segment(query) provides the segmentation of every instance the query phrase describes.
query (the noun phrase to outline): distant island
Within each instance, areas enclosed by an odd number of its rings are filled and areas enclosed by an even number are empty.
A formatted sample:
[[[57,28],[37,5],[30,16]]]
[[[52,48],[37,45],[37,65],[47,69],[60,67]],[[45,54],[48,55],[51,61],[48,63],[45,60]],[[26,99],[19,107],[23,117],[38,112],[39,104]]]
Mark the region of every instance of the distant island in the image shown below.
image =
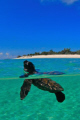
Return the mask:
[[[80,50],[76,51],[71,51],[70,48],[63,48],[65,49],[58,52],[52,51],[54,50],[47,51],[49,52],[44,51],[40,53],[41,52],[37,52],[25,55],[21,56],[22,55],[18,55],[17,58],[21,58],[24,57],[22,58],[28,57],[26,58],[30,57],[35,56],[41,55],[39,56],[44,55],[76,55],[74,54],[80,55]]]

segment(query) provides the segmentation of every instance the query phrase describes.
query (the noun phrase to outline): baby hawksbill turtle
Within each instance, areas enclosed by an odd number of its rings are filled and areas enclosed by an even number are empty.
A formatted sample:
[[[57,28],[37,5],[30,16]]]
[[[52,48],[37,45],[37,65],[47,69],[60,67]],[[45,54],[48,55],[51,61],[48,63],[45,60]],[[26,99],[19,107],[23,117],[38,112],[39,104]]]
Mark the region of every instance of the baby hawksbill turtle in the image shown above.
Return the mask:
[[[65,94],[60,91],[63,91],[64,90],[59,84],[52,80],[48,78],[41,78],[37,79],[25,79],[23,84],[21,88],[20,95],[21,100],[22,100],[27,96],[29,91],[30,91],[31,85],[32,84],[40,89],[45,91],[49,91],[50,93],[54,93],[56,96],[58,102],[63,102],[65,99]],[[25,75],[27,76],[35,73],[35,68],[33,64],[33,63],[30,62],[26,60],[24,62],[24,70],[27,72],[29,73]]]

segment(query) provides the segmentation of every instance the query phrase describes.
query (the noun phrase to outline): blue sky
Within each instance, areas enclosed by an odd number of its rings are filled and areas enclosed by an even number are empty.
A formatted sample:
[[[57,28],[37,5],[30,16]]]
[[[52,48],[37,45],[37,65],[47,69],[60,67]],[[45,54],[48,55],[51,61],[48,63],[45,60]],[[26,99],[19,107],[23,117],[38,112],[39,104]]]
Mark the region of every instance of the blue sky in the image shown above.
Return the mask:
[[[79,50],[80,50],[80,1],[78,0],[0,0],[0,58],[15,57],[19,55],[23,55],[25,54],[37,52],[48,51],[51,49],[54,51],[59,51],[65,48],[71,48],[72,51]]]

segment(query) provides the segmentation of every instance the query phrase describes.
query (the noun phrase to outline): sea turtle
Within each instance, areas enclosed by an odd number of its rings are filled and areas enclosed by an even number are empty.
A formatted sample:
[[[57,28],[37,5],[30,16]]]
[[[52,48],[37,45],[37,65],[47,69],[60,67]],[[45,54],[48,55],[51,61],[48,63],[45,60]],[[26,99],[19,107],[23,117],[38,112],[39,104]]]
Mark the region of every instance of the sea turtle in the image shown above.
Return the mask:
[[[21,88],[20,95],[21,100],[23,100],[27,95],[30,90],[31,87],[31,83],[32,84],[40,89],[44,90],[45,91],[49,91],[50,93],[54,93],[56,96],[58,102],[63,102],[65,100],[65,96],[64,93],[60,92],[64,90],[59,84],[52,80],[48,78],[40,78],[38,79],[25,79],[23,84]],[[29,72],[29,74],[33,74],[34,71],[35,69],[32,63],[31,62],[26,61],[24,61],[24,70]],[[32,70],[30,70],[32,65],[33,72]],[[30,66],[30,62],[31,63],[31,66]]]

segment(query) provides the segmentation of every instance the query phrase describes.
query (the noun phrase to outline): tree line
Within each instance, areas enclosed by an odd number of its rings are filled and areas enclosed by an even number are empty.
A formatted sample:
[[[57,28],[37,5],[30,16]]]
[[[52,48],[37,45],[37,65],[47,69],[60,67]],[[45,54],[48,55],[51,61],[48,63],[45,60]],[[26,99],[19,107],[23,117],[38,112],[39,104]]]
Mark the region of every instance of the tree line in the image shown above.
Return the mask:
[[[31,54],[23,55],[23,56],[27,56],[40,55],[49,55],[62,54],[80,54],[80,50],[76,51],[71,51],[70,48],[64,48],[64,49],[58,52],[56,52],[52,50],[48,51],[49,52],[45,51],[41,52],[36,52]],[[21,57],[19,54],[17,57],[17,58]]]

